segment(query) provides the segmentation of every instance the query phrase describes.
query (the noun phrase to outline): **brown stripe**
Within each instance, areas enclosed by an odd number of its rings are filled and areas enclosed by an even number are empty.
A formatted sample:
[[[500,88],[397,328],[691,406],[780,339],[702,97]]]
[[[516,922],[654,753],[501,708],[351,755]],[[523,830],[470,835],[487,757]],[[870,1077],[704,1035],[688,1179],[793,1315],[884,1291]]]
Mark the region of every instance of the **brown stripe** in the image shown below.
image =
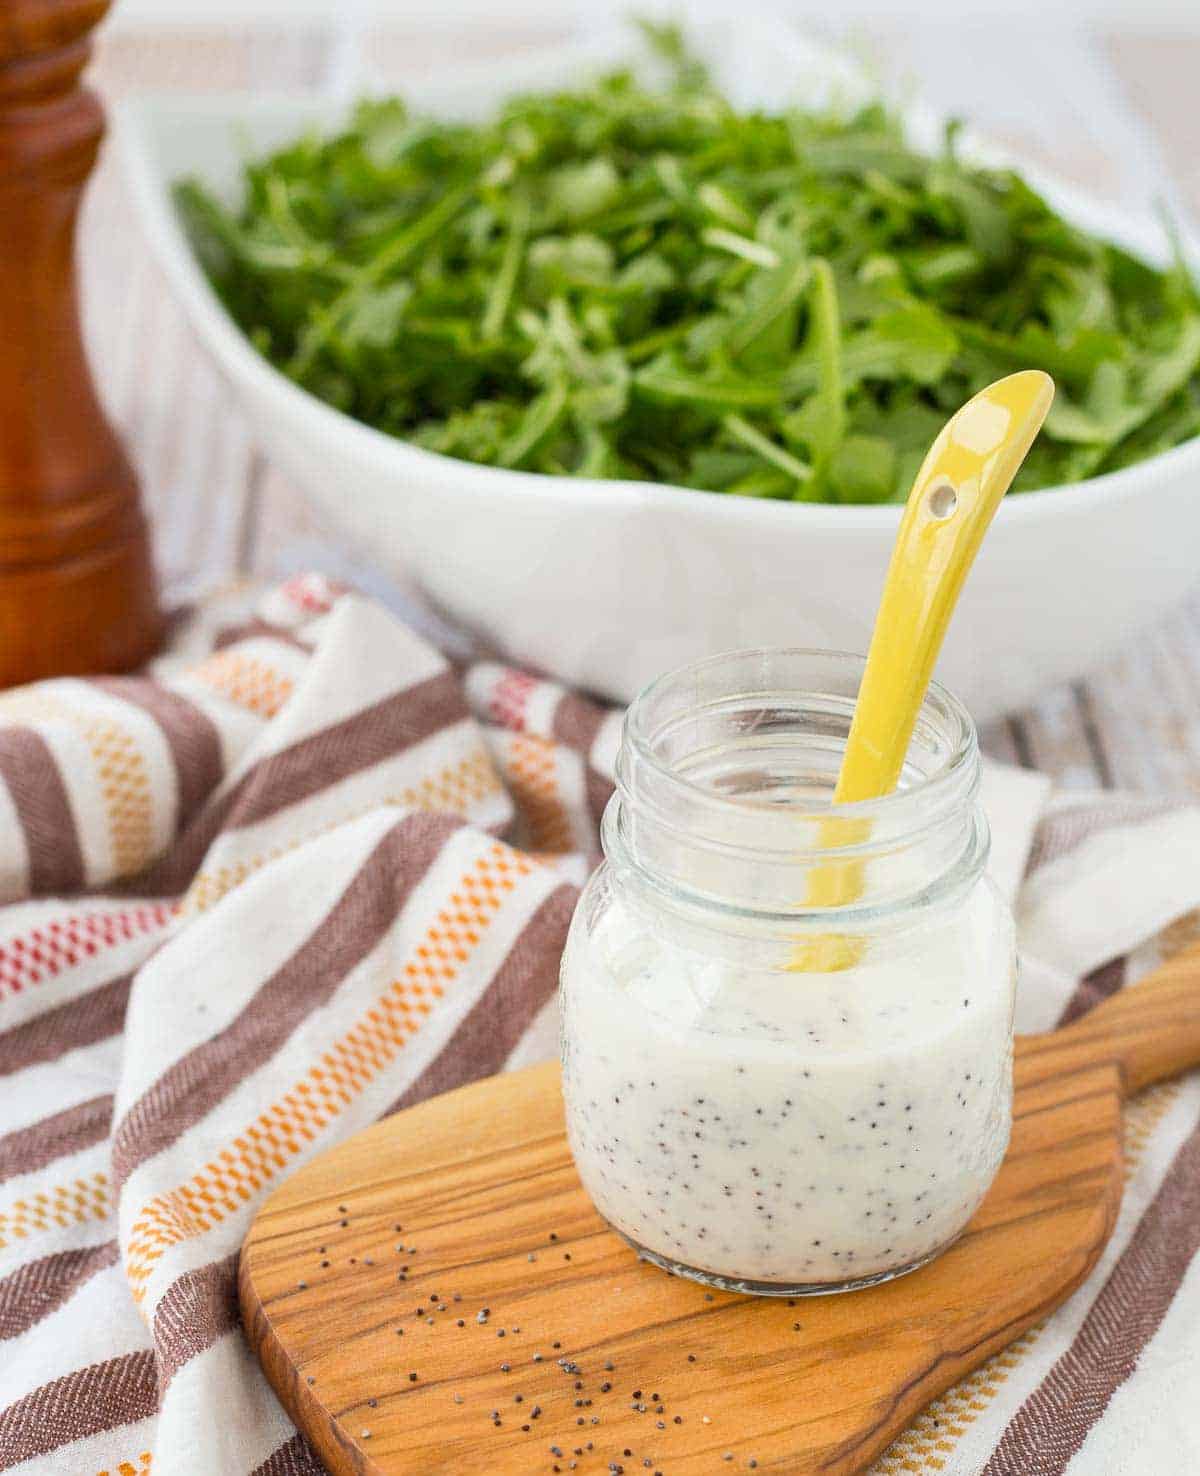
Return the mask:
[[[184,889],[219,832],[259,822],[422,741],[468,715],[455,675],[445,670],[430,679],[395,694],[258,762],[222,796],[206,807],[161,864],[145,878],[143,885],[155,891],[173,892]]]
[[[32,1125],[0,1137],[0,1184],[21,1174],[37,1171],[61,1157],[89,1148],[106,1137],[111,1123],[113,1098],[111,1094],[101,1095],[38,1121]]]
[[[94,679],[94,684],[109,694],[143,710],[156,722],[170,749],[176,776],[178,799],[177,832],[189,822],[221,780],[223,770],[221,741],[216,725],[198,706],[180,694],[146,678],[116,677]]]
[[[441,1051],[384,1115],[389,1115],[438,1094],[498,1072],[540,1010],[556,989],[561,954],[579,890],[565,882],[544,900],[522,930],[499,969]]]
[[[1200,1129],[1198,1125],[1179,1152],[1070,1346],[1013,1417],[982,1476],[1060,1476],[1117,1391],[1133,1372],[1142,1352],[1159,1327],[1200,1245]]]
[[[160,1401],[173,1377],[184,1364],[214,1344],[222,1336],[239,1325],[236,1278],[237,1258],[236,1254],[184,1274],[174,1281],[156,1307],[153,1322],[153,1335],[158,1365]]]
[[[94,1275],[116,1264],[118,1259],[118,1247],[115,1239],[96,1246],[74,1249],[48,1256],[22,1266],[0,1281],[0,1341],[11,1339],[23,1333],[61,1306]]]
[[[0,1035],[0,1078],[31,1066],[55,1060],[71,1051],[110,1037],[121,1031],[133,975],[126,974],[57,1007],[43,1012]]]
[[[590,753],[598,733],[608,715],[605,709],[574,692],[566,692],[557,704],[552,717],[551,734],[553,738],[573,749],[586,759]]]
[[[84,884],[84,866],[74,817],[55,757],[42,737],[30,727],[0,728],[0,775],[10,792],[25,838],[29,856],[29,894],[36,895],[76,891]]]
[[[1102,1001],[1119,991],[1125,984],[1126,962],[1125,956],[1120,956],[1097,968],[1081,979],[1058,1021],[1058,1029],[1079,1018]]]
[[[257,782],[245,791],[236,808],[236,824],[242,826],[259,822],[411,747],[469,715],[457,678],[447,670],[437,675],[377,703],[263,760],[256,768]]]
[[[42,1386],[0,1412],[0,1471],[58,1449],[68,1443],[153,1416],[156,1409],[157,1382],[153,1352],[145,1350],[88,1366]]]
[[[552,718],[552,736],[582,756],[585,763],[585,791],[588,810],[593,823],[597,826],[614,788],[612,781],[593,766],[589,757],[597,737],[609,715],[609,710],[575,693],[567,692],[558,702]]]
[[[1038,824],[1026,869],[1027,875],[1073,851],[1093,836],[1111,829],[1146,823],[1180,809],[1180,802],[1135,796],[1115,796],[1093,804],[1076,805],[1053,812]]]
[[[598,826],[608,803],[615,789],[613,782],[598,771],[588,766],[585,777],[586,796],[589,812],[594,824]],[[597,838],[597,848],[599,843]]]
[[[246,640],[255,639],[272,639],[308,654],[314,651],[314,645],[301,639],[289,628],[269,622],[258,616],[245,621],[218,629],[212,643],[213,652],[220,651]]]
[[[252,1472],[250,1476],[326,1476],[326,1469],[302,1435],[297,1434],[275,1451]]]
[[[269,1059],[307,1016],[330,998],[348,972],[370,953],[394,922],[410,896],[461,821],[442,815],[414,812],[390,827],[319,925],[277,971],[263,983],[232,1023],[171,1066],[126,1114],[113,1137],[113,1170],[118,1185],[124,1183],[137,1165],[167,1147],[216,1106],[243,1079]]]

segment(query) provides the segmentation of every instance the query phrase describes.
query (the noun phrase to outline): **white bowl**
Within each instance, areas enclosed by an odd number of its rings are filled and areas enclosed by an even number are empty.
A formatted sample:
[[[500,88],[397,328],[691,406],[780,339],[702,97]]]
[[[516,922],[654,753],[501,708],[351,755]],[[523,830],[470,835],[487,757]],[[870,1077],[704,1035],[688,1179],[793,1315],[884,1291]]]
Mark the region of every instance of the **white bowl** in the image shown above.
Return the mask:
[[[719,650],[776,643],[864,651],[901,509],[895,506],[836,506],[777,503],[644,483],[557,478],[477,466],[430,453],[358,423],[297,387],[256,352],[216,299],[191,250],[171,201],[172,181],[193,174],[229,198],[235,197],[243,158],[285,142],[307,127],[336,125],[345,108],[318,98],[140,98],[118,110],[118,133],[145,229],[188,318],[233,387],[266,453],[383,566],[408,570],[451,618],[482,634],[511,658],[622,701],[663,670]],[[1180,598],[1200,573],[1200,442],[1198,438],[1144,463],[1082,484],[1020,495],[1003,504],[965,593],[937,673],[983,722],[1027,703],[1048,685],[1079,675]],[[846,61],[814,48],[783,24],[752,18],[703,24],[694,37],[722,84],[739,102],[772,105],[864,94],[866,83]],[[417,107],[449,116],[480,116],[515,89],[566,84],[632,53],[629,37],[603,38],[483,68],[463,68],[405,89]],[[1024,169],[1054,204],[1078,223],[1153,259],[1163,256],[1158,229]],[[918,140],[934,140],[942,120],[919,108],[907,120]]]

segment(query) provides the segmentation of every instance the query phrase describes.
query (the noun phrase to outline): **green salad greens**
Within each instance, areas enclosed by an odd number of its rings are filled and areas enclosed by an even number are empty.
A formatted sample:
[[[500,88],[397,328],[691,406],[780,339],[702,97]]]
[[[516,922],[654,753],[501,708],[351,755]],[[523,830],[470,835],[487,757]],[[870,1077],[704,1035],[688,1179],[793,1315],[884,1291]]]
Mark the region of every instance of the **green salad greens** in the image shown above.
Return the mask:
[[[1178,253],[1163,272],[1064,221],[1015,172],[980,169],[958,157],[953,127],[936,157],[914,151],[888,108],[776,114],[740,111],[724,99],[672,30],[646,28],[665,80],[651,88],[620,70],[578,91],[514,97],[486,124],[447,123],[411,114],[400,100],[362,102],[346,132],[305,138],[245,167],[245,203],[231,212],[193,180],[177,185],[177,199],[201,262],[228,310],[267,359],[320,398],[379,429],[455,458],[558,475],[654,479],[720,493],[858,504],[903,499],[927,446],[948,414],[984,383],[1018,368],[1042,367],[1058,381],[1058,401],[1016,484],[1020,490],[1074,481],[1138,461],[1200,433],[1200,296]]]

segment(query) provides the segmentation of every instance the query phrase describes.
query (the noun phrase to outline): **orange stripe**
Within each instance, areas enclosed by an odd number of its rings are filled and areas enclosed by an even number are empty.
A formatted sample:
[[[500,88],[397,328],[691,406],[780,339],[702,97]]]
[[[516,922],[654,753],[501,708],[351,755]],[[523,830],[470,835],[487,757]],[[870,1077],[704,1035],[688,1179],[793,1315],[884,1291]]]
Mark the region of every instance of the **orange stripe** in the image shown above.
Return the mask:
[[[294,686],[292,679],[276,670],[264,661],[235,649],[228,649],[216,653],[192,669],[189,675],[238,705],[267,718],[275,716],[291,696]]]
[[[149,1476],[153,1460],[152,1453],[148,1451],[143,1451],[133,1460],[126,1460],[111,1468],[106,1468],[96,1473],[96,1476]]]
[[[108,1176],[102,1171],[29,1194],[13,1202],[0,1213],[0,1249],[53,1228],[66,1228],[74,1224],[107,1219],[110,1213],[110,1194]]]
[[[526,733],[511,736],[505,755],[506,776],[512,796],[528,831],[528,850],[560,854],[574,849],[570,817],[558,790],[557,761],[557,745],[550,740]]]
[[[75,707],[62,697],[33,687],[7,695],[0,706],[0,718],[36,727],[43,722],[62,722],[78,732],[88,747],[109,824],[113,866],[117,876],[131,875],[146,865],[153,853],[153,795],[146,761],[133,735],[114,720]]]
[[[499,843],[470,866],[398,976],[364,1016],[309,1069],[305,1076],[187,1182],[150,1200],[140,1211],[130,1232],[125,1268],[135,1299],[141,1303],[154,1267],[169,1248],[208,1231],[257,1196],[387,1066],[418,1030],[449,982],[457,977],[520,878],[534,873],[531,861]]]
[[[462,816],[469,819],[473,805],[501,791],[500,783],[488,755],[481,748],[468,754],[460,761],[394,794],[373,797],[367,807],[348,815],[340,815],[315,831],[304,833],[266,851],[241,860],[232,860],[197,873],[181,905],[184,915],[189,916],[206,910],[263,866],[315,838],[364,815],[370,809],[391,805]],[[236,837],[227,837],[227,843],[236,843]]]

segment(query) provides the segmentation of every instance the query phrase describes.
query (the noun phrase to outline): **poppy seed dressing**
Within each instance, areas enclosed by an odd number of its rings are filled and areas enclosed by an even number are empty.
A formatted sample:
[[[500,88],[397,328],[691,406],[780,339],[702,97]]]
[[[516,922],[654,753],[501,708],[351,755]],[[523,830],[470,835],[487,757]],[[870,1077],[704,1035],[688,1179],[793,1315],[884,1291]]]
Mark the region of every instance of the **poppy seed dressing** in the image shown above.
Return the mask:
[[[775,1294],[852,1288],[911,1270],[949,1245],[974,1213],[1000,1165],[1009,1136],[1012,1088],[1013,928],[1009,911],[984,874],[988,832],[977,802],[978,756],[971,722],[948,694],[931,690],[901,791],[854,809],[842,838],[829,824],[828,794],[858,685],[854,659],[807,652],[760,652],[713,659],[659,682],[630,709],[617,766],[617,791],[603,821],[606,860],[581,897],[562,962],[563,1084],[569,1139],[581,1179],[602,1215],[649,1260],[717,1284]],[[802,899],[835,894],[838,867],[854,871],[853,904],[826,907]]]
[[[957,1236],[985,1194],[1007,1146],[1011,1087],[1011,952],[1003,931],[991,937],[990,907],[978,904],[909,940],[904,954],[868,952],[855,968],[828,974],[789,975],[711,961],[637,930],[636,920],[616,902],[590,939],[574,934],[564,960],[563,1080],[570,1144],[584,1185],[604,1217],[639,1248],[665,1261],[730,1281],[805,1286],[869,1279],[920,1263]]]

